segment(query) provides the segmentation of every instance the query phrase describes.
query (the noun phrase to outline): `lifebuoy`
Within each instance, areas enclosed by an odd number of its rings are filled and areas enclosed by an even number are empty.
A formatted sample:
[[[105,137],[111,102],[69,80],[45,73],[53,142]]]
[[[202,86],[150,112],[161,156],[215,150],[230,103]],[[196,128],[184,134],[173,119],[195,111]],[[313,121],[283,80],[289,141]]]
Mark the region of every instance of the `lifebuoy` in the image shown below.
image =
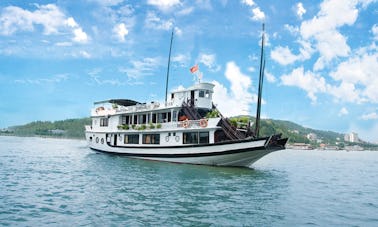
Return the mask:
[[[169,142],[169,136],[166,136],[165,138],[166,142]]]
[[[178,136],[175,137],[176,142],[179,142],[180,137]]]
[[[208,126],[208,120],[206,119],[201,119],[199,123],[200,127],[204,128]]]
[[[191,125],[190,124],[189,120],[186,120],[182,122],[182,126],[185,128],[187,128]]]

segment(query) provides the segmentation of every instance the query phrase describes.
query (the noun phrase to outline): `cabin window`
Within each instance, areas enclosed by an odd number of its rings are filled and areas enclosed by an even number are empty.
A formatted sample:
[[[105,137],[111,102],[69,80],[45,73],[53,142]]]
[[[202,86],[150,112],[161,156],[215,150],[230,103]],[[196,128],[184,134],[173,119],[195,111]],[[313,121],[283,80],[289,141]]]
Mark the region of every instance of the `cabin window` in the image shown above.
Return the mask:
[[[171,112],[168,112],[167,115],[167,122],[171,122]]]
[[[171,99],[174,99],[174,93],[171,94]]]
[[[209,142],[209,132],[189,132],[187,133],[183,133],[183,143],[186,144],[208,144]]]
[[[202,144],[208,144],[209,142],[209,132],[199,132],[199,143]]]
[[[143,137],[143,144],[160,144],[160,134],[144,134]]]
[[[131,123],[129,122],[130,120],[130,116],[128,115],[122,115],[121,120],[121,124],[126,125]]]
[[[205,96],[206,98],[210,98],[211,96],[210,95],[210,91],[206,91]]]
[[[124,138],[124,143],[127,144],[139,144],[139,134],[131,134],[129,135],[125,135]]]
[[[153,113],[152,116],[152,123],[157,123],[156,118],[157,117],[156,113]]]
[[[177,122],[177,111],[173,111],[172,114],[172,120],[173,122]]]
[[[108,125],[108,118],[100,118],[100,127],[107,127]]]
[[[147,116],[146,114],[141,114],[143,115],[138,115],[139,119],[138,124],[146,124]]]
[[[198,144],[198,132],[186,132],[188,133],[183,133],[183,143],[186,144]]]
[[[201,98],[205,97],[205,91],[201,90],[200,92],[199,90],[199,97]]]

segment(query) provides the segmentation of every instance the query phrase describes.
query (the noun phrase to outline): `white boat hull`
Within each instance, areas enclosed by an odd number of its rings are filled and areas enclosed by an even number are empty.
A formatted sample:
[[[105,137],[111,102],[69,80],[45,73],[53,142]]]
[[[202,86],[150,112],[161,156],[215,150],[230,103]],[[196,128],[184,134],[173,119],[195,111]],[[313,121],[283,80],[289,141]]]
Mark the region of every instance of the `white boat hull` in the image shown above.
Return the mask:
[[[91,141],[87,139],[90,148],[97,151],[120,155],[124,155],[134,158],[170,162],[194,164],[221,166],[229,166],[248,167],[259,159],[273,151],[284,149],[284,146],[269,146],[270,138],[264,138],[256,140],[249,140],[235,141],[216,144],[196,145],[166,146],[163,147],[159,146],[112,146],[106,142],[106,134],[99,134],[97,135],[100,139],[104,138],[104,143]]]

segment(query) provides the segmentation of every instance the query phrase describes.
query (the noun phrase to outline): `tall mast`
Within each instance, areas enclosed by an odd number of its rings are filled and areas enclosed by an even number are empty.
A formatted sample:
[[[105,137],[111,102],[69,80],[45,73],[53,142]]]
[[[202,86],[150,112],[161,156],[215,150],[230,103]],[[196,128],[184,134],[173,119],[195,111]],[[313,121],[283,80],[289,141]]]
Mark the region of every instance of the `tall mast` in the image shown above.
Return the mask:
[[[168,88],[169,75],[170,67],[170,63],[171,53],[172,45],[174,30],[174,28],[172,28],[171,38],[170,43],[169,55],[168,60],[167,72],[166,81],[166,85],[165,98],[165,102],[167,102]]]
[[[260,67],[259,80],[258,96],[257,109],[256,115],[255,130],[255,135],[258,139],[259,136],[260,122],[261,104],[262,90],[264,73],[265,63],[264,49],[265,35],[265,26],[266,25],[262,24],[262,30],[261,49]]]

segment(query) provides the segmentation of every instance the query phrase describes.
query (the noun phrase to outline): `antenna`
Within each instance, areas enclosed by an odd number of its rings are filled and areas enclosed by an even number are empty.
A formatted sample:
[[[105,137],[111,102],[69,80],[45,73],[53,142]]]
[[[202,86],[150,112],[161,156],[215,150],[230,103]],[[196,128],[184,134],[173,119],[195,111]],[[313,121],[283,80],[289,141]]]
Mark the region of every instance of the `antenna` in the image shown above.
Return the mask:
[[[169,54],[168,61],[167,72],[166,81],[166,85],[165,98],[165,102],[167,102],[168,88],[169,75],[170,67],[170,62],[171,54],[172,44],[174,31],[174,27],[172,27],[172,30],[170,44]]]
[[[260,67],[259,80],[258,96],[257,109],[256,115],[255,130],[255,137],[258,138],[259,136],[260,122],[261,104],[262,90],[264,73],[265,65],[264,47],[265,37],[265,26],[263,22],[262,26],[262,30],[261,49]]]

